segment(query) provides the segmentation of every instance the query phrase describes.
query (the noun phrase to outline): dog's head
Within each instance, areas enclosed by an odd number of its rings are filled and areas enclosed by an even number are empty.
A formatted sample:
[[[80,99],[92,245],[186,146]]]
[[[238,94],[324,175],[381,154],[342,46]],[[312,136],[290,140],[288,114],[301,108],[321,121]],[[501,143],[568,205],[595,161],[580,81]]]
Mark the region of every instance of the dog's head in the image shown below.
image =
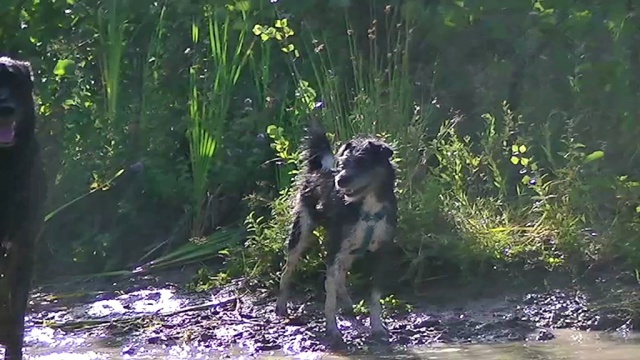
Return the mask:
[[[16,135],[21,129],[30,128],[34,125],[27,123],[32,121],[33,101],[32,93],[33,89],[33,82],[31,65],[27,62],[14,60],[8,57],[0,57],[0,147],[12,147],[16,142]]]
[[[377,139],[371,138],[363,138],[361,139],[353,139],[344,144],[339,150],[336,157],[337,165],[336,163],[335,186],[351,201],[359,199],[382,186],[391,184],[393,187],[394,177],[394,168],[390,160],[393,155],[393,150],[385,143]]]

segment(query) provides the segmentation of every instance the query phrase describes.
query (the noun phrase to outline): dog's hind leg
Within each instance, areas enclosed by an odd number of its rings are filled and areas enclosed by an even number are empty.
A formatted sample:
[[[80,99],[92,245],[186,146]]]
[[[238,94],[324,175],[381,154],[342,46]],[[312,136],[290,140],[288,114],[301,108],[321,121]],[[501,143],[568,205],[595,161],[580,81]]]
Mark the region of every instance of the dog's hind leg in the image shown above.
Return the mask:
[[[306,250],[309,246],[313,238],[313,231],[315,227],[309,213],[303,206],[299,206],[295,213],[296,213],[290,232],[288,243],[288,255],[284,270],[281,277],[280,282],[279,294],[276,305],[276,314],[280,316],[286,316],[288,312],[287,309],[287,302],[293,274],[298,263]]]

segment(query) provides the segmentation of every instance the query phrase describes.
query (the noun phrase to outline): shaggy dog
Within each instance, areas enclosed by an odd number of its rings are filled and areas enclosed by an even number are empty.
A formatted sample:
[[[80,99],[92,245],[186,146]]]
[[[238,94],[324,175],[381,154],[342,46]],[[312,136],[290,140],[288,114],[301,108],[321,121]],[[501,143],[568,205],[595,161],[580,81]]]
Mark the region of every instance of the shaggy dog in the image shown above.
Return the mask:
[[[388,250],[395,235],[397,220],[397,200],[394,192],[396,171],[391,161],[393,150],[380,139],[368,137],[354,138],[342,145],[334,159],[330,143],[324,131],[316,125],[309,128],[304,157],[305,167],[299,178],[299,186],[294,213],[294,218],[288,241],[288,258],[281,278],[279,295],[276,306],[276,313],[281,316],[287,316],[287,299],[293,273],[304,252],[312,242],[314,229],[319,225],[326,229],[327,270],[325,284],[326,298],[325,303],[326,333],[333,347],[345,346],[336,320],[337,302],[341,300],[343,310],[351,314],[353,304],[346,288],[346,276],[354,260],[367,253],[366,266],[371,272],[370,323],[372,334],[377,337],[388,337],[388,332],[381,319],[381,291],[388,267]]]
[[[6,57],[0,57],[0,344],[5,345],[5,359],[17,360],[22,359],[22,351],[24,332],[24,321],[31,284],[36,241],[44,224],[43,202],[46,196],[46,181],[38,143],[35,138],[35,114],[33,94],[33,77],[30,63],[16,60]]]

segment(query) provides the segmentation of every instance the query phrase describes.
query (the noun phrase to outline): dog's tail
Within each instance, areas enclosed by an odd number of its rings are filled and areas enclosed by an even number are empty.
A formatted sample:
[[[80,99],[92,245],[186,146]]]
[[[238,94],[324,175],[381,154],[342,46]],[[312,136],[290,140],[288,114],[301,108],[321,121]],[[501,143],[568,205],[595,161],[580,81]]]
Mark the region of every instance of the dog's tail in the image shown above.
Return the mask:
[[[304,156],[304,161],[308,171],[330,170],[333,169],[334,158],[330,142],[324,130],[317,122],[313,122],[311,126],[307,129],[307,137],[305,142],[306,148]]]

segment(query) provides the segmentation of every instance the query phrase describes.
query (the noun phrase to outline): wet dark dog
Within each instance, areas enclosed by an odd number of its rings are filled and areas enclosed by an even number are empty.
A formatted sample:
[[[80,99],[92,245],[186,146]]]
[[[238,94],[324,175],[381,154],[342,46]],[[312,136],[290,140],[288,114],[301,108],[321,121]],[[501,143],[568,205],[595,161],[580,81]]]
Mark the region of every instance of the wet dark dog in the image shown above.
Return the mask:
[[[19,61],[6,57],[0,57],[0,344],[5,345],[5,359],[17,360],[22,358],[22,351],[24,332],[24,321],[31,284],[36,242],[44,222],[43,204],[46,196],[46,181],[38,143],[35,138],[35,115],[31,63]]]
[[[294,270],[306,249],[312,242],[314,229],[318,226],[326,228],[327,271],[325,285],[326,294],[325,311],[327,335],[334,346],[343,346],[344,342],[336,321],[337,303],[341,299],[343,311],[351,312],[353,304],[346,288],[346,276],[354,260],[367,252],[367,267],[371,270],[372,282],[370,302],[370,324],[373,335],[385,337],[389,334],[381,319],[381,291],[388,267],[388,250],[395,235],[397,220],[397,202],[394,192],[396,171],[391,159],[393,151],[387,144],[376,138],[365,137],[352,139],[341,147],[334,158],[330,143],[324,131],[316,126],[312,126],[306,139],[305,168],[300,174],[298,191],[294,213],[294,219],[288,241],[288,259],[280,283],[280,291],[275,313],[284,317],[287,313],[287,297]]]

